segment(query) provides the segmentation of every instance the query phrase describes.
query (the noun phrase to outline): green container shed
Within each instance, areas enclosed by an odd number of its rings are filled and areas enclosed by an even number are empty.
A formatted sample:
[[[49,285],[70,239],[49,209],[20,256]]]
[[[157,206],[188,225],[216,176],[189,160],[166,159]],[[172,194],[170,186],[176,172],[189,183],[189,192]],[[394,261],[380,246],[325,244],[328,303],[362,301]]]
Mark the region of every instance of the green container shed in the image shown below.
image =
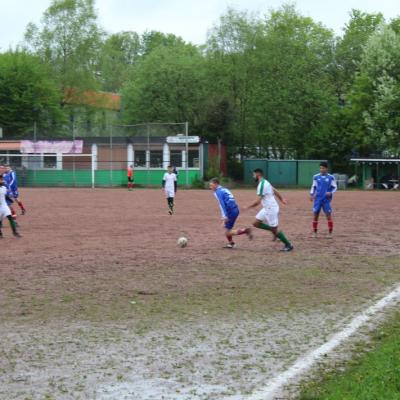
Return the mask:
[[[254,183],[253,176],[252,177],[253,171],[253,170],[259,168],[263,170],[264,174],[268,174],[268,161],[264,159],[248,159],[244,160],[244,181],[246,184],[250,184]]]
[[[268,160],[268,171],[266,177],[271,184],[277,186],[295,186],[297,183],[297,161],[293,160]]]
[[[311,188],[312,180],[313,176],[319,172],[319,164],[323,161],[327,160],[298,160],[297,179],[297,185],[303,187],[310,186]]]

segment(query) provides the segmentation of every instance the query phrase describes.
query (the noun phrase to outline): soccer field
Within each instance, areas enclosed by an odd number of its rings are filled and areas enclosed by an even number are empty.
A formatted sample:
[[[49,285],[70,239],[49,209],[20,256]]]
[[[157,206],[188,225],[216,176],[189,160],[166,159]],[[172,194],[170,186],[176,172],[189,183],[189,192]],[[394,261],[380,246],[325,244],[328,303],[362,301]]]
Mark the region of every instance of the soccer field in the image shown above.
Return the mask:
[[[225,242],[217,203],[211,191],[183,190],[177,192],[175,216],[168,215],[163,190],[61,189],[23,189],[21,195],[28,210],[26,215],[18,218],[22,239],[13,238],[8,227],[3,228],[4,238],[1,242],[0,283],[0,399],[168,399],[246,399],[292,365],[299,357],[326,342],[332,334],[340,330],[356,315],[378,300],[400,281],[399,192],[338,192],[333,202],[335,227],[333,241],[325,238],[327,229],[325,218],[320,219],[320,239],[310,238],[312,214],[307,191],[282,191],[290,203],[281,210],[281,227],[295,246],[295,251],[285,254],[278,252],[282,245],[272,241],[269,232],[256,229],[254,241],[248,241],[245,235],[237,238],[238,249],[221,249]],[[233,190],[240,207],[248,205],[255,199],[255,190]],[[256,213],[254,209],[240,214],[237,227],[248,226]],[[188,248],[179,248],[175,242],[180,235],[188,238]]]

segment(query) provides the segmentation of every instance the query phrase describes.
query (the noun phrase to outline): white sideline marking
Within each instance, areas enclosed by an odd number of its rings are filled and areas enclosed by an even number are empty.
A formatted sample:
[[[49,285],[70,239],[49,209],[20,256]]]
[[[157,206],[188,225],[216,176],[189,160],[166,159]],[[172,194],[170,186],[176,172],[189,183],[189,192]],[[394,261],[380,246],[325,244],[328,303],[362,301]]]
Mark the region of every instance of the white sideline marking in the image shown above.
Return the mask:
[[[383,298],[356,317],[341,331],[337,333],[327,342],[299,359],[286,371],[269,381],[267,385],[263,388],[259,389],[247,398],[247,400],[264,400],[273,399],[274,395],[288,385],[292,379],[304,373],[311,368],[316,361],[322,356],[329,353],[352,335],[364,324],[372,317],[387,306],[400,300],[400,285]]]

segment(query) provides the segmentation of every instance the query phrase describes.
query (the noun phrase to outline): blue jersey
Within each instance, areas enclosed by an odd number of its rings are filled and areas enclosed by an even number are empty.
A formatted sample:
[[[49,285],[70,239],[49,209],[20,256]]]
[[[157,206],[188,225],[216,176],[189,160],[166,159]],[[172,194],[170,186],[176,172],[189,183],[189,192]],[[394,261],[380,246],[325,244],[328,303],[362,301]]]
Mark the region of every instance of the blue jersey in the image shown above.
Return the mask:
[[[310,193],[316,201],[325,199],[327,198],[326,193],[334,193],[337,189],[337,185],[334,176],[330,174],[323,175],[321,174],[314,175]]]
[[[18,190],[17,179],[15,171],[12,170],[3,175],[4,181],[12,197],[18,198]]]
[[[222,218],[228,218],[232,216],[237,216],[239,212],[239,208],[233,195],[229,190],[219,185],[214,194],[218,201],[221,210]]]

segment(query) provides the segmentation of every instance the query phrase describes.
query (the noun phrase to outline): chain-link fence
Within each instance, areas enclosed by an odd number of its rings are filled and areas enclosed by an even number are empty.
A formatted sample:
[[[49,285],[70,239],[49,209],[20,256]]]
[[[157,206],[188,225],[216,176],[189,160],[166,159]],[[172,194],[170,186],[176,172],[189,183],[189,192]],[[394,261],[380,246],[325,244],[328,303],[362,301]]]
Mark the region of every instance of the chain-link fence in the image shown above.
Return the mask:
[[[9,164],[17,171],[21,185],[31,186],[121,186],[126,184],[127,178],[127,167],[133,166],[135,183],[139,185],[159,185],[166,167],[170,165],[176,168],[180,184],[189,185],[193,180],[202,176],[202,148],[199,137],[188,135],[188,123],[145,123],[133,125],[111,125],[106,128],[106,134],[91,136],[58,136],[50,137],[47,132],[41,133],[38,127],[34,126],[32,138],[26,137],[22,140],[8,141],[7,151],[0,150],[0,163]],[[64,146],[70,146],[69,150],[63,151]]]

